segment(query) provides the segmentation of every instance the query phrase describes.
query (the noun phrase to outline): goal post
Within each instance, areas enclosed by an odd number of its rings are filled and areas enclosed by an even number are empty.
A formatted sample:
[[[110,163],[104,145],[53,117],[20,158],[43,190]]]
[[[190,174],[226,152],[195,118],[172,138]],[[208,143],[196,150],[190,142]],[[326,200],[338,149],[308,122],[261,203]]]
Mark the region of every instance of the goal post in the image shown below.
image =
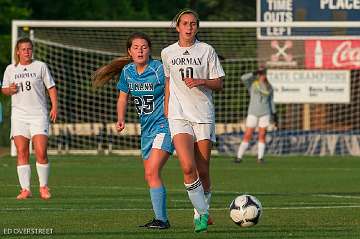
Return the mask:
[[[214,100],[216,112],[216,130],[217,142],[213,148],[221,154],[234,154],[241,141],[245,126],[249,96],[240,79],[242,74],[256,70],[260,65],[266,65],[269,70],[268,76],[275,89],[275,96],[280,123],[278,128],[271,126],[267,137],[267,153],[276,155],[293,154],[320,155],[360,155],[359,143],[360,113],[360,75],[360,22],[266,22],[208,22],[204,21],[200,23],[199,38],[213,46],[220,57],[226,76],[224,81],[225,87],[222,92],[214,92]],[[171,27],[171,22],[121,21],[16,21],[12,23],[12,43],[13,50],[18,37],[29,36],[34,42],[34,58],[47,63],[56,81],[59,97],[59,114],[57,123],[51,125],[49,141],[49,153],[97,153],[139,154],[140,127],[134,106],[130,104],[128,108],[125,131],[118,135],[115,129],[117,92],[115,88],[117,78],[97,91],[92,88],[90,76],[97,68],[107,63],[116,57],[126,55],[125,46],[128,35],[135,31],[146,32],[152,38],[152,57],[160,59],[160,50],[177,40],[177,33]],[[303,35],[283,37],[262,36],[261,32],[268,27],[275,28],[285,27],[298,30]],[[255,135],[251,145],[251,153],[256,153]],[[338,58],[336,64],[332,62],[335,54]],[[351,34],[344,34],[346,28]]]

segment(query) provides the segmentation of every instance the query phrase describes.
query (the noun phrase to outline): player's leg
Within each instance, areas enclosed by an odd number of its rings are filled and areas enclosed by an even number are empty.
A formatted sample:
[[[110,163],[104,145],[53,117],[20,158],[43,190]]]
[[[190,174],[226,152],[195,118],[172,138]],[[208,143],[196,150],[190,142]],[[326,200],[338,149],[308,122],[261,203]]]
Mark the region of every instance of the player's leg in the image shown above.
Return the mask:
[[[198,173],[204,189],[204,195],[207,206],[208,211],[210,207],[211,197],[211,190],[210,169],[210,162],[211,154],[212,142],[209,140],[202,140],[195,143],[195,150],[196,162]],[[194,218],[198,218],[200,216],[197,211],[198,210],[194,209]],[[211,220],[209,216],[209,220],[208,224],[211,225],[213,224],[212,218]]]
[[[197,172],[195,159],[194,144],[192,135],[180,133],[174,136],[173,140],[175,147],[180,163],[184,176],[184,184],[186,189],[188,193],[189,198],[191,201],[193,206],[199,214],[199,218],[194,218],[195,231],[198,232],[207,230],[207,226],[208,214],[207,206],[204,195],[204,190],[200,179]],[[205,226],[204,221],[206,217],[206,224]]]
[[[260,117],[259,121],[258,140],[258,153],[257,162],[259,163],[263,163],[264,161],[264,156],[266,145],[266,130],[270,123],[270,115],[267,115]]]
[[[210,166],[210,158],[211,154],[212,142],[209,140],[203,140],[196,142],[194,146],[195,152],[196,164],[199,175],[200,178],[204,189],[204,192],[210,192],[211,188],[210,174],[209,170]]]
[[[197,210],[200,215],[200,220],[195,220],[195,231],[198,232],[207,230],[207,223],[208,213],[204,195],[204,190],[200,179],[197,172],[195,159],[194,142],[194,133],[191,125],[187,121],[181,120],[169,120],[169,123],[171,134],[173,137],[173,141],[183,173],[184,179],[184,184],[186,189],[188,193],[189,198],[192,203],[193,207]]]
[[[194,145],[195,151],[195,156],[198,173],[202,183],[203,184],[205,200],[207,205],[209,211],[211,199],[211,191],[210,168],[210,164],[212,144],[214,142],[216,142],[215,131],[215,124],[197,124],[193,123],[193,127],[196,141]],[[194,208],[194,218],[200,217],[198,213]],[[211,225],[213,224],[212,218],[209,217],[208,224]]]
[[[20,120],[16,118],[11,118],[11,134],[13,138],[17,153],[17,172],[19,181],[21,188],[21,192],[16,198],[20,200],[28,198],[32,196],[30,188],[31,168],[29,162],[29,145],[31,136],[30,135],[29,125],[26,121]]]
[[[17,152],[17,172],[19,181],[21,188],[21,192],[16,198],[20,200],[28,198],[32,196],[30,188],[31,170],[31,168],[29,162],[29,145],[30,141],[29,138],[27,138],[21,135],[18,135],[13,137]]]
[[[36,159],[36,167],[38,175],[39,181],[39,186],[40,196],[41,198],[46,200],[51,198],[51,195],[49,191],[48,184],[49,173],[50,169],[47,154],[47,152],[48,136],[43,134],[37,134],[32,137],[32,142],[33,142]]]
[[[143,227],[158,229],[166,229],[170,227],[170,222],[169,224],[166,208],[166,189],[162,181],[161,175],[161,171],[163,167],[167,161],[170,155],[173,151],[173,147],[171,142],[171,138],[170,134],[166,133],[158,133],[155,138],[147,137],[142,137],[142,150],[144,159],[143,163],[145,172],[145,178],[148,183],[150,190],[150,195],[155,216],[154,220],[151,221],[142,226]],[[149,153],[149,148],[145,148],[152,142],[152,146]]]
[[[168,221],[168,217],[166,209],[166,189],[162,181],[161,174],[162,169],[169,157],[169,153],[160,149],[154,148],[151,151],[150,155],[147,159],[143,161],[145,173],[145,178],[148,184],[149,188],[152,205],[155,216],[154,220],[142,226],[157,229],[165,229],[171,227]]]
[[[243,156],[249,145],[250,140],[251,140],[253,133],[258,122],[258,118],[256,116],[252,115],[248,115],[247,117],[246,124],[246,129],[244,134],[243,139],[238,149],[237,156],[237,157],[235,160],[236,163],[240,163],[242,160]]]

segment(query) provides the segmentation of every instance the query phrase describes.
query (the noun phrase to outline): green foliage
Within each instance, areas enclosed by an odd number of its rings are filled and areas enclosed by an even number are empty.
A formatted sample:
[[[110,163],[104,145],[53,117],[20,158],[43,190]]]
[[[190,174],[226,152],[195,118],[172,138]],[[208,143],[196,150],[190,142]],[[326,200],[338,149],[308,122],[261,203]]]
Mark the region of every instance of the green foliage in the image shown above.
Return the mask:
[[[250,1],[246,0],[200,0],[198,1],[193,1],[192,8],[198,11],[201,20],[218,21],[250,21],[250,20],[254,21],[256,18],[255,12],[256,4],[255,0]]]

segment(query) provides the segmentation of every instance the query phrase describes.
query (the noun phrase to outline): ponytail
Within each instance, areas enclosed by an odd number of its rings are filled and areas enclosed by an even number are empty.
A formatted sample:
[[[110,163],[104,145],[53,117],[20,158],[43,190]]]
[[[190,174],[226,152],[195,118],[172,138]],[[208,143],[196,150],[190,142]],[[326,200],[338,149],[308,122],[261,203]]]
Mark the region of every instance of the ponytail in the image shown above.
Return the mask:
[[[129,63],[131,59],[128,57],[120,57],[112,60],[110,63],[99,68],[92,74],[91,78],[93,87],[96,88],[101,87],[107,83],[112,79],[115,77],[119,77],[118,76],[124,67],[125,65]]]

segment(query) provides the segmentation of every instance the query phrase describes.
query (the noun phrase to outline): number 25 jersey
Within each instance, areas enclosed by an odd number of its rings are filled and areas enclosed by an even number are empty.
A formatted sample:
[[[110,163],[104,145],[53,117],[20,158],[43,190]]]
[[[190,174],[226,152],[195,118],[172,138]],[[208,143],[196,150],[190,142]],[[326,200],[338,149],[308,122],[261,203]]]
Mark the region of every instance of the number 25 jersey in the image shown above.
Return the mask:
[[[47,117],[48,115],[47,95],[45,91],[45,87],[48,89],[56,85],[46,64],[43,62],[37,60],[33,60],[30,64],[26,65],[18,64],[16,67],[14,64],[8,65],[5,71],[3,79],[3,88],[9,87],[14,82],[17,86],[17,93],[11,96],[12,104],[12,117],[21,118],[23,119],[35,117]]]
[[[204,86],[200,86],[191,88],[187,87],[183,79],[184,78],[204,79],[207,80],[223,77],[225,74],[221,65],[218,57],[213,47],[203,42],[197,41],[190,47],[179,47],[178,41],[162,50],[161,55],[164,67],[165,76],[170,78],[169,85],[170,94],[169,99],[168,119],[180,119],[187,120],[191,122],[202,123],[214,123],[215,121],[213,100],[212,99],[212,90]]]
[[[119,81],[117,85],[118,90],[131,95],[136,109],[140,119],[141,129],[142,135],[153,136],[159,133],[168,133],[168,123],[164,113],[164,89],[165,78],[161,61],[150,59],[144,72],[139,75],[136,69],[136,65],[132,63],[127,64],[122,70]]]

